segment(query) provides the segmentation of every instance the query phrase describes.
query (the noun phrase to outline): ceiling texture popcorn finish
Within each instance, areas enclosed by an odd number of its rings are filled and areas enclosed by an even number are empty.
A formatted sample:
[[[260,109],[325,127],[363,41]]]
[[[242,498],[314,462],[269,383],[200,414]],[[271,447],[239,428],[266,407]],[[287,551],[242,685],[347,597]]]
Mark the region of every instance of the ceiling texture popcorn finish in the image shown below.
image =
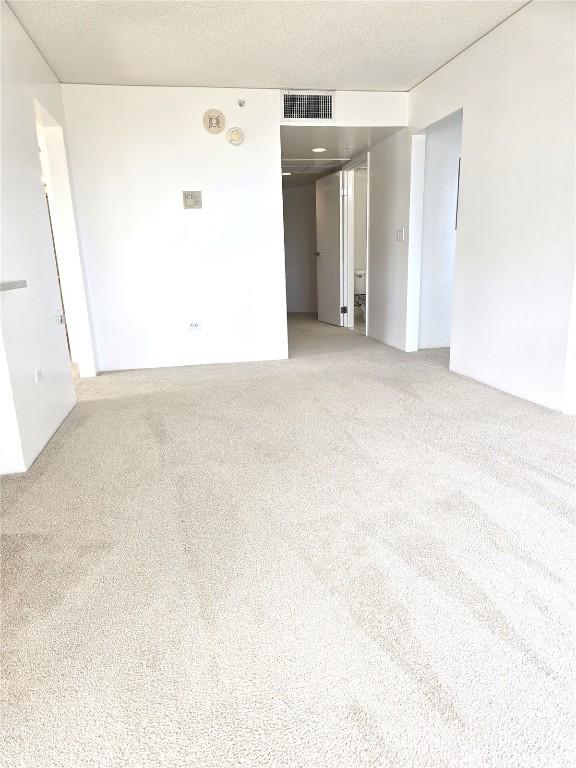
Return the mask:
[[[368,2],[331,0],[327,2],[290,1],[195,2],[166,0],[97,2],[93,0],[10,0],[9,4],[61,82],[132,85],[407,91],[524,6],[526,2],[461,1],[401,2],[375,0]]]

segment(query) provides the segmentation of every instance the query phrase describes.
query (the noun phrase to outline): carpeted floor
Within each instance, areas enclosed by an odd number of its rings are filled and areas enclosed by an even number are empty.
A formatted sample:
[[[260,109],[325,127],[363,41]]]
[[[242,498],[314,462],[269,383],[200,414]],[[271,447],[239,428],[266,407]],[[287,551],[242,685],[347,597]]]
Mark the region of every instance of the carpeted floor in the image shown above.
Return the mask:
[[[124,372],[79,382],[79,403],[27,475],[3,481],[5,710],[4,766],[8,768],[237,768],[566,768],[572,764],[574,569],[574,424],[571,419],[447,372],[447,350],[404,354],[358,335],[301,318],[291,319],[291,361]]]

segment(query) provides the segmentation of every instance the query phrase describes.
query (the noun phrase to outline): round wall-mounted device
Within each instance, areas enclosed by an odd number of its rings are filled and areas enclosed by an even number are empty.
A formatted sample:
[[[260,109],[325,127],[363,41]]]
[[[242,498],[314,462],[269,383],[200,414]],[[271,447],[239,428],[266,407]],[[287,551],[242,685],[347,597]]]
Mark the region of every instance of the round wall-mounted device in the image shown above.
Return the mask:
[[[206,111],[203,118],[203,123],[205,128],[209,133],[216,134],[220,133],[224,130],[225,124],[225,118],[222,112],[215,109],[211,109]]]
[[[242,144],[244,140],[244,135],[243,130],[237,127],[234,127],[229,130],[227,134],[227,138],[230,144],[237,146]]]

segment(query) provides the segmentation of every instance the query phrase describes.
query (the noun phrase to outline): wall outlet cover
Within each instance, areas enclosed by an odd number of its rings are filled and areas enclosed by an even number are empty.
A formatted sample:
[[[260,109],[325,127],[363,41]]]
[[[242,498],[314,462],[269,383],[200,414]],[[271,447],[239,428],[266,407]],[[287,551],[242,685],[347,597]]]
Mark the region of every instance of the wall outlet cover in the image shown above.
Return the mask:
[[[202,326],[200,321],[190,321],[189,326],[190,330],[201,330]]]
[[[43,377],[43,373],[42,369],[38,367],[34,369],[34,379],[36,383],[40,383],[42,381]]]

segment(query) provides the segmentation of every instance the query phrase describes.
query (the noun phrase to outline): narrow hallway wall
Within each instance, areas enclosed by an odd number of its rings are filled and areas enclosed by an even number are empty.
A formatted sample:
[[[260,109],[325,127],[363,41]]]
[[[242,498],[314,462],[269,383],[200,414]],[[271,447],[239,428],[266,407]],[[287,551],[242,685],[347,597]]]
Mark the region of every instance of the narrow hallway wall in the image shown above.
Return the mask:
[[[456,214],[458,183],[458,168],[460,152],[462,124],[462,113],[458,112],[433,125],[426,131],[423,218],[419,317],[419,348],[434,348],[449,347],[451,338],[452,302],[455,250],[457,233],[456,226]]]
[[[288,312],[299,312],[316,313],[317,306],[316,258],[314,254],[316,247],[315,184],[296,187],[284,187],[283,193],[284,227],[287,308]]]

